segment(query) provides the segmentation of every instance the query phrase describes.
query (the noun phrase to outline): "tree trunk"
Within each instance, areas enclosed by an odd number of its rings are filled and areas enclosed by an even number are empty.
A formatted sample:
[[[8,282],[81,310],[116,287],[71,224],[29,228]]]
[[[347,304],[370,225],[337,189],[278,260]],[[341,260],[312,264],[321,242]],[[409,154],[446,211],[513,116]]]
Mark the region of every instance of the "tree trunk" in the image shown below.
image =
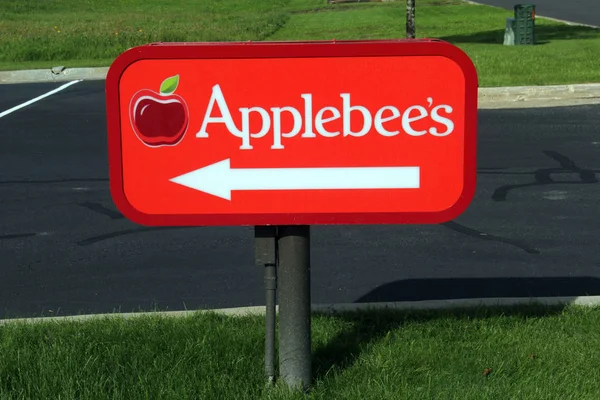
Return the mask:
[[[407,4],[406,25],[406,37],[410,39],[414,39],[416,30],[415,25],[415,0],[407,0]]]

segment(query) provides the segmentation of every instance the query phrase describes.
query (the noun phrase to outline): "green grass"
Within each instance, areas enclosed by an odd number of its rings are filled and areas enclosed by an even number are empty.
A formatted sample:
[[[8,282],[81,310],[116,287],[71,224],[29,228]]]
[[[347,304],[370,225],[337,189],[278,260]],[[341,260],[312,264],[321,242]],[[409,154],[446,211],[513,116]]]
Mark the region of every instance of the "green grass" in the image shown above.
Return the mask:
[[[460,47],[471,57],[478,71],[481,86],[532,85],[596,82],[600,81],[600,30],[581,26],[571,26],[540,18],[536,19],[536,46],[503,46],[505,18],[512,16],[512,12],[497,8],[467,4],[459,0],[418,0],[416,17],[417,37],[441,38]],[[405,33],[405,1],[392,3],[371,4],[367,3],[338,5],[302,13],[293,13],[286,25],[268,38],[272,40],[321,39],[370,39],[401,38]]]
[[[79,60],[112,59],[130,47],[156,41],[210,41],[263,40],[287,22],[288,14],[281,8],[288,0],[62,0],[1,0],[0,5],[0,49],[0,63],[7,67],[8,63],[25,62],[42,62],[60,60]]]
[[[46,0],[1,0],[0,5],[0,70],[27,68],[47,68],[59,65],[76,66],[107,66],[123,51],[134,46],[156,41],[199,41],[353,39],[401,38],[405,36],[405,1],[328,5],[325,0]],[[537,46],[502,46],[505,20],[512,12],[496,8],[468,4],[458,0],[418,0],[416,17],[417,36],[441,38],[459,46],[472,58],[478,70],[481,86],[557,84],[595,82],[600,80],[600,30],[578,26],[571,26],[539,18],[536,22]]]
[[[513,308],[444,312],[391,312],[349,313],[332,316],[318,315],[313,318],[313,369],[315,380],[309,399],[474,399],[600,399],[600,382],[597,378],[600,358],[600,309],[521,307]],[[47,322],[36,324],[10,324],[0,327],[0,399],[301,399],[300,395],[289,394],[280,384],[274,388],[266,387],[263,377],[264,335],[263,317],[226,317],[213,314],[197,314],[186,318],[143,317],[139,319],[103,319],[84,322]],[[492,370],[486,377],[482,374],[488,367]]]

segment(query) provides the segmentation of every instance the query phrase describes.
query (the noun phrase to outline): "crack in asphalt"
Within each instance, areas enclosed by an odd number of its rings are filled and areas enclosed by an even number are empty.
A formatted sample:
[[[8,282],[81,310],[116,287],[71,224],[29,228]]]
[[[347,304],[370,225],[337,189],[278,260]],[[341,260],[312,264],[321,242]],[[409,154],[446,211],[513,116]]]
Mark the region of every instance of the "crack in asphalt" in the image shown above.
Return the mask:
[[[107,182],[110,180],[107,178],[74,178],[70,179],[66,179],[46,180],[12,180],[0,181],[0,184],[4,185],[15,184],[53,184],[58,183],[81,182]]]
[[[126,218],[120,212],[109,209],[102,205],[98,203],[88,202],[79,203],[79,205],[97,213],[102,214],[107,216],[113,220],[120,220]]]
[[[4,235],[0,235],[0,240],[4,240],[22,238],[31,237],[36,236],[36,233],[26,233],[22,234],[14,234]]]
[[[483,240],[489,241],[493,241],[508,244],[512,246],[516,247],[530,254],[540,254],[539,250],[530,246],[524,242],[499,236],[485,233],[469,227],[460,224],[454,221],[443,223],[441,225],[456,232],[470,236],[476,238]]]
[[[195,227],[150,227],[146,228],[128,229],[101,235],[85,239],[81,241],[77,242],[77,245],[84,247],[103,241],[111,239],[122,236],[138,233],[167,230],[184,229],[190,229]]]

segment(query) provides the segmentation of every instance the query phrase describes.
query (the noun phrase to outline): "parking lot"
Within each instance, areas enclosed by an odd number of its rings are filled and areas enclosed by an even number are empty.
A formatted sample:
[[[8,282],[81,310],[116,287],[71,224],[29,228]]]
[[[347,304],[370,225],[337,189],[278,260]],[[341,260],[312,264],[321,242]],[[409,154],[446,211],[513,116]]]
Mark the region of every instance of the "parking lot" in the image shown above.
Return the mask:
[[[64,83],[0,85],[0,224],[0,303],[6,316],[24,316],[141,310],[156,306],[162,309],[237,307],[264,304],[262,269],[253,265],[253,231],[251,227],[215,228],[147,228],[130,223],[114,208],[108,188],[104,81],[82,81],[63,87]],[[312,294],[314,303],[416,300],[481,297],[600,295],[600,259],[597,254],[596,226],[600,223],[598,175],[600,171],[599,105],[575,107],[489,110],[479,110],[478,179],[476,196],[466,213],[451,223],[425,226],[329,226],[312,228]],[[27,105],[23,104],[61,87],[58,91]]]

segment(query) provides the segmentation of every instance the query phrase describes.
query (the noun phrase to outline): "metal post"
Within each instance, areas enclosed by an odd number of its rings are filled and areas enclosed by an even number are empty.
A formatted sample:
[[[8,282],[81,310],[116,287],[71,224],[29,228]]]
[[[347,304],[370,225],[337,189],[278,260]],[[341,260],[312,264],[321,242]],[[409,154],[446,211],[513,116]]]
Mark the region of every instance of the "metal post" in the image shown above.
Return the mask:
[[[273,383],[275,376],[276,346],[276,291],[277,281],[275,264],[265,265],[266,304],[266,326],[265,349],[265,371],[269,383]]]
[[[415,19],[415,0],[407,0],[406,24],[406,37],[410,39],[414,39],[416,34]]]
[[[279,226],[278,231],[278,246],[279,288],[279,360],[280,376],[287,385],[291,387],[300,386],[304,391],[309,388],[312,378],[311,355],[311,303],[310,280],[310,226]]]
[[[277,260],[276,237],[277,231],[276,227],[270,226],[257,226],[255,229],[255,263],[260,266],[265,266],[264,274],[266,294],[266,311],[265,326],[266,330],[265,339],[265,372],[269,384],[274,382],[275,374],[276,348],[276,299],[277,277],[276,264]]]

